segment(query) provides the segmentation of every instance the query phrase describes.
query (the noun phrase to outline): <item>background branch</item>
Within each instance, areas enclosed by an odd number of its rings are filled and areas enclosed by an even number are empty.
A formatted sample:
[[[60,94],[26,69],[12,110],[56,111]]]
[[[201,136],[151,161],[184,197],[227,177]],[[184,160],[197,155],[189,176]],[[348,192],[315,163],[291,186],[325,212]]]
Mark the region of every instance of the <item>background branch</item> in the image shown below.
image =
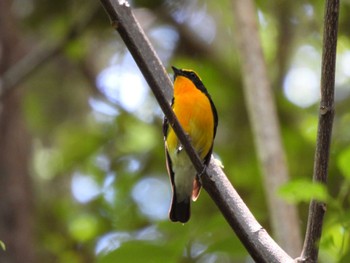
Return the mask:
[[[182,129],[168,102],[171,97],[172,85],[170,80],[166,72],[132,13],[130,8],[126,2],[122,4],[115,0],[100,0],[109,16],[113,26],[118,31],[135,60],[158,101],[179,139],[184,146],[198,172],[202,171],[203,167],[201,162]],[[212,159],[206,174],[202,175],[203,186],[213,199],[220,209],[224,216],[254,259],[260,262],[293,262],[293,260],[282,250],[259,224],[234,189],[220,168]]]
[[[334,90],[336,59],[336,53],[338,26],[339,6],[339,0],[325,0],[325,7],[324,29],[323,38],[323,47],[321,81],[321,98],[319,112],[319,118],[316,149],[315,152],[313,179],[316,182],[327,183],[329,161],[329,157],[332,129],[334,114]],[[326,209],[326,204],[312,199],[309,209],[309,215],[305,240],[301,258],[301,262],[317,262],[318,256],[318,243],[321,237],[322,231],[323,220]]]
[[[279,124],[276,111],[274,97],[268,75],[260,41],[256,16],[256,11],[252,0],[233,0],[233,9],[236,25],[238,47],[240,51],[244,82],[244,91],[250,122],[252,128],[265,186],[269,210],[271,215],[273,232],[276,237],[277,242],[291,255],[296,256],[300,253],[301,245],[301,238],[299,230],[298,218],[298,214],[295,206],[290,205],[277,196],[277,191],[279,187],[287,182],[289,178],[284,150],[281,139]]]
[[[41,46],[36,48],[25,56],[18,62],[12,66],[1,76],[0,81],[0,99],[4,97],[11,89],[19,84],[25,80],[43,65],[54,57],[61,52],[66,47],[68,43],[80,36],[85,30],[97,13],[98,9],[98,5],[93,2],[79,15],[78,15],[61,41],[59,41],[53,45],[49,44],[45,44]]]
[[[25,261],[29,263],[35,263],[37,259],[35,252],[35,240],[34,235],[35,231],[34,198],[29,166],[31,151],[31,137],[26,127],[26,120],[24,116],[22,104],[22,92],[13,92],[2,101],[0,101],[0,212],[0,240],[4,242],[6,246],[6,251],[0,251],[0,262],[21,263],[25,257]],[[0,65],[0,77],[5,70],[15,64],[18,60],[26,51],[25,46],[22,41],[23,33],[20,29],[15,16],[11,11],[12,1],[6,0],[0,1]]]

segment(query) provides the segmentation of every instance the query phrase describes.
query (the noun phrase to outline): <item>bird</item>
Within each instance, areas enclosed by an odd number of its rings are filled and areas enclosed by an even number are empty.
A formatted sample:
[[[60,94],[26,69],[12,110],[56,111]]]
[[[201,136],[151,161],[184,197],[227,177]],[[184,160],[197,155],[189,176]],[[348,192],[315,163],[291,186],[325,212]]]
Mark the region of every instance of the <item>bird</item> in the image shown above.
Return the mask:
[[[213,145],[218,123],[218,114],[212,99],[199,76],[195,71],[186,69],[178,69],[172,65],[174,76],[173,90],[174,92],[171,106],[184,131],[187,135],[191,143],[206,167],[209,163],[212,155]],[[169,212],[169,217],[171,221],[185,223],[190,219],[190,200],[196,201],[200,193],[201,185],[198,174],[196,170],[166,117],[164,117],[163,124],[163,130],[166,160],[166,165],[172,188],[173,195]]]

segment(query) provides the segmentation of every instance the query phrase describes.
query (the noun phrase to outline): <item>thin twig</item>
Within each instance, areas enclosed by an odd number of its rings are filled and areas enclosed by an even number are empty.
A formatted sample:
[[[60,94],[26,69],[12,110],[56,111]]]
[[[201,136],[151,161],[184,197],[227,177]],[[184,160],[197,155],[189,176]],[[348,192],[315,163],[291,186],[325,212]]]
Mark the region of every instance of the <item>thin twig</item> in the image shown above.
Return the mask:
[[[323,44],[321,87],[321,98],[319,112],[319,120],[314,164],[313,179],[316,182],[327,183],[329,158],[333,119],[334,117],[334,91],[335,79],[336,53],[338,26],[339,6],[339,0],[326,0],[325,5],[325,10]],[[305,262],[317,262],[319,249],[318,245],[322,232],[323,219],[326,211],[326,204],[312,199],[309,209],[309,215],[304,245],[300,260],[298,261]]]
[[[159,104],[189,156],[198,172],[202,172],[203,165],[182,129],[173,112],[168,101],[172,93],[172,84],[165,70],[139,25],[136,20],[130,8],[126,2],[120,3],[116,0],[100,0],[110,18],[113,26],[118,31],[128,48],[153,92]],[[203,188],[208,192],[217,205],[252,257],[258,262],[293,262],[292,258],[287,255],[274,241],[256,220],[242,200],[234,189],[221,169],[212,158],[208,168],[202,177]],[[167,100],[164,94],[167,94]]]

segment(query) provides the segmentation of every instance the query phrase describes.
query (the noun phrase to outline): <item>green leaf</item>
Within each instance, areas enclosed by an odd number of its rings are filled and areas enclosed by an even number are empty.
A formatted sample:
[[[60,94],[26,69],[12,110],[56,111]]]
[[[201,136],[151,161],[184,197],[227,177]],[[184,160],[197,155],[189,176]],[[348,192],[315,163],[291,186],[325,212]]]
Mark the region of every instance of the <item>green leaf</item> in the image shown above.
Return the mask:
[[[52,162],[57,171],[64,171],[70,169],[81,162],[85,161],[88,157],[95,153],[101,146],[108,136],[96,127],[91,127],[87,126],[82,127],[74,125],[70,125],[57,132],[56,137],[56,143],[58,147],[59,154],[54,157],[58,158]]]
[[[124,153],[142,153],[150,151],[157,143],[159,139],[156,128],[155,127],[143,122],[139,121],[127,120],[124,124],[126,128],[124,135],[120,138],[116,138],[116,148],[120,151]]]
[[[327,189],[323,184],[319,183],[312,182],[302,179],[292,181],[280,187],[278,194],[287,201],[291,203],[308,202],[312,199],[315,199],[321,201],[326,201],[328,197]]]
[[[210,245],[206,251],[206,253],[210,253],[223,252],[228,254],[233,255],[236,257],[241,257],[243,258],[247,256],[247,253],[244,248],[242,244],[238,239],[236,236],[230,236],[232,237],[223,238],[214,243]]]
[[[68,45],[65,48],[65,52],[72,60],[76,60],[77,61],[83,58],[86,54],[86,48],[83,43],[85,43],[79,39],[76,40],[70,41]]]
[[[165,262],[170,263],[174,262],[179,262],[174,252],[170,250],[165,248],[165,246],[158,245],[143,241],[131,241],[125,243],[119,248],[106,255],[100,257],[97,262],[100,263],[113,263],[117,262],[130,263],[139,262],[146,263]]]
[[[304,137],[307,140],[311,143],[315,143],[316,142],[316,138],[318,125],[318,118],[314,114],[312,115],[306,115],[300,124],[300,131],[301,133]]]
[[[347,253],[341,257],[340,261],[338,262],[341,263],[346,263],[350,262],[350,251],[347,251]]]
[[[337,162],[338,166],[340,170],[344,176],[345,177],[349,180],[350,178],[350,164],[349,166],[350,160],[350,147],[348,147],[340,153]]]
[[[71,221],[69,225],[69,231],[73,238],[77,240],[82,242],[87,241],[95,237],[98,231],[98,223],[97,219],[93,216],[88,214],[84,214],[78,216]]]
[[[350,240],[349,235],[349,228],[344,227],[342,223],[333,222],[325,226],[321,239],[320,244],[320,253],[322,250],[322,254],[328,258],[327,262],[334,261],[339,262],[340,259],[348,258]],[[350,262],[348,261],[341,261],[344,262]]]

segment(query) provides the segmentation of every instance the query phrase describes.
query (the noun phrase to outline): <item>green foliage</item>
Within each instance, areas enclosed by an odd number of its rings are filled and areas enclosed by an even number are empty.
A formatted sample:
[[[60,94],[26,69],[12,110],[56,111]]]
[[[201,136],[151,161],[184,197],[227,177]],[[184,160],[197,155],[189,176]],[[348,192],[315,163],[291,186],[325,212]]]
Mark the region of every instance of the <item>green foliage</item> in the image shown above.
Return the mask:
[[[84,45],[87,44],[78,39],[75,40],[70,42],[65,49],[65,52],[69,58],[71,58],[74,62],[74,60],[79,61],[83,59],[86,54],[87,51],[86,50],[87,47],[82,45]]]
[[[61,52],[37,70],[27,81],[23,106],[26,121],[33,138],[33,150],[31,168],[35,197],[38,262],[97,262],[101,263],[118,262],[247,262],[247,252],[208,195],[203,190],[198,201],[192,204],[191,221],[184,225],[171,223],[167,218],[171,190],[166,173],[160,111],[147,91],[141,103],[131,110],[123,105],[121,91],[129,91],[129,100],[134,103],[138,94],[133,88],[139,85],[148,89],[124,44],[109,25],[109,20],[100,5],[98,10],[88,27],[81,32],[81,36],[66,43]],[[305,228],[307,208],[304,204],[313,199],[329,202],[321,244],[320,262],[349,262],[349,205],[350,201],[349,94],[346,89],[340,89],[338,98],[328,183],[327,187],[311,182],[317,123],[317,106],[300,108],[289,101],[284,92],[284,82],[290,69],[297,66],[319,69],[323,7],[323,1],[255,1],[257,5],[259,22],[267,66],[276,96],[276,104],[292,180],[280,189],[278,194],[288,202],[300,205],[302,230]],[[150,1],[142,0],[134,3],[138,8],[135,12],[138,19],[167,68],[171,65],[193,69],[198,72],[211,95],[219,114],[219,124],[214,151],[225,167],[225,172],[237,190],[264,228],[270,230],[270,217],[265,202],[265,192],[256,156],[253,137],[245,105],[242,78],[235,43],[236,33],[233,25],[231,1]],[[32,9],[16,15],[33,46],[48,41],[55,43],[62,40],[85,5],[84,1],[40,1],[31,1]],[[350,17],[348,4],[343,3],[341,9],[340,48],[345,53],[349,48],[348,34]],[[154,193],[167,193],[151,208],[158,217],[144,213],[145,208],[135,195],[150,203]],[[312,59],[294,58],[300,46],[311,46],[316,55]],[[114,69],[107,80],[100,77],[107,68]],[[87,181],[79,180],[74,193],[73,184],[78,174]],[[348,79],[348,74],[340,64],[340,73],[344,70],[341,81]],[[160,185],[142,184],[147,177]],[[92,183],[95,189],[94,196],[89,189]],[[211,39],[205,39],[210,32],[214,32]],[[5,244],[0,241],[0,249],[5,250]],[[126,83],[121,80],[124,75],[128,76]],[[348,83],[344,81],[341,86],[349,87]],[[179,19],[178,24],[172,17]]]
[[[139,241],[130,241],[125,243],[119,248],[112,252],[99,258],[98,263],[110,263],[117,262],[121,260],[124,262],[128,263],[138,262],[151,263],[155,262],[155,258],[159,262],[166,262],[173,263],[178,262],[177,255],[173,253],[173,250],[167,249],[164,246],[150,243],[151,242]]]
[[[350,227],[349,223],[350,221],[350,212],[346,215],[340,220],[335,218],[326,224],[324,228],[324,233],[321,239],[320,246],[323,257],[327,258],[328,262],[347,262],[343,260],[349,259],[349,254],[350,250],[349,248],[350,242],[349,244],[350,239],[349,235]],[[340,222],[345,219],[346,221]]]
[[[4,251],[6,251],[6,246],[4,242],[0,240],[0,248]]]
[[[350,147],[348,147],[341,151],[337,160],[338,160],[338,166],[340,170],[344,176],[347,180],[350,180]]]
[[[327,191],[326,186],[320,183],[312,182],[304,179],[300,179],[289,182],[280,188],[278,194],[282,197],[287,201],[291,203],[309,202],[313,199],[320,201],[326,202],[329,197]]]
[[[89,127],[84,127],[72,125],[73,126],[69,126],[57,131],[56,139],[56,143],[59,152],[58,159],[55,163],[59,163],[61,166],[60,168],[64,171],[72,168],[76,164],[82,162],[98,150],[99,147],[108,139],[102,130],[95,129],[97,128],[92,126],[90,130]]]
[[[69,229],[70,235],[74,238],[79,242],[85,242],[92,239],[97,235],[98,231],[98,222],[97,218],[92,215],[88,214],[82,214],[70,221]]]

